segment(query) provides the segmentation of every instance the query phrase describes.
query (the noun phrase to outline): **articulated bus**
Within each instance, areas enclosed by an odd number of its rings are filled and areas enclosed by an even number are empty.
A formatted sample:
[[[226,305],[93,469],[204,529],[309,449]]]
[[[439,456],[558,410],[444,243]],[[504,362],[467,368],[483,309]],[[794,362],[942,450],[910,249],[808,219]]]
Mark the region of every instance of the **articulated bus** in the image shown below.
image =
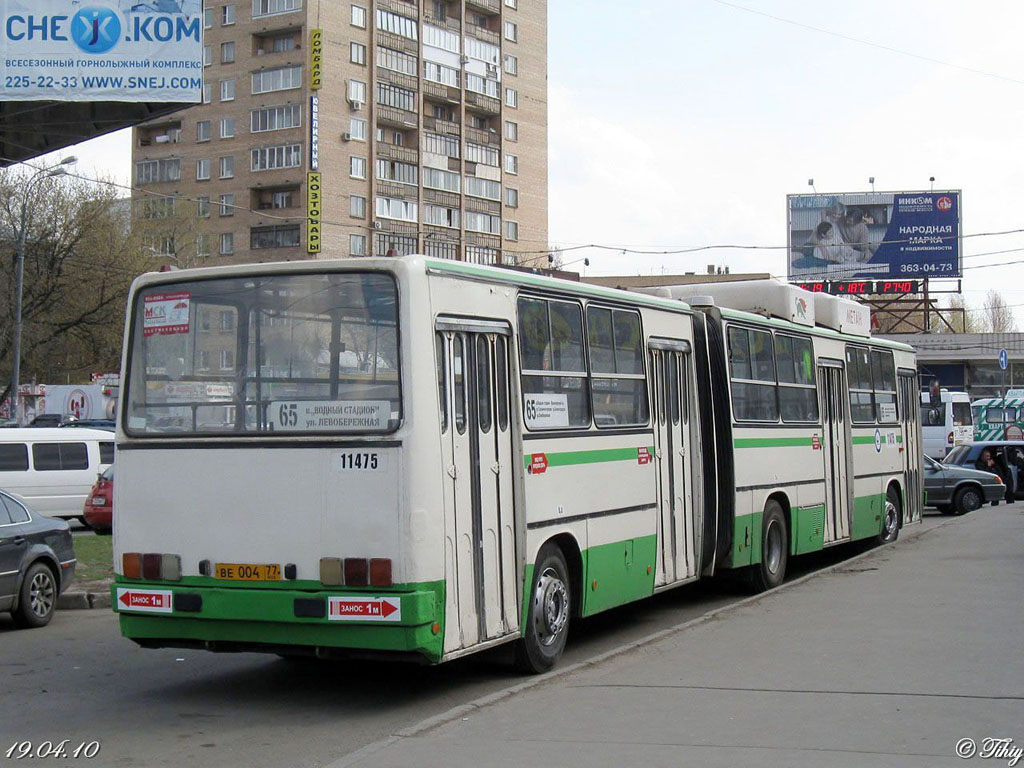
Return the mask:
[[[534,673],[552,668],[563,650],[570,622],[702,578],[742,568],[759,590],[781,583],[789,558],[855,539],[895,540],[902,526],[919,521],[922,501],[916,359],[911,347],[870,337],[866,307],[771,281],[701,287],[715,299],[678,286],[633,293],[443,259],[408,257],[233,266],[143,275],[130,291],[117,442],[114,602],[123,635],[145,647],[184,647],[325,657],[406,656],[435,664],[512,641],[521,667]]]

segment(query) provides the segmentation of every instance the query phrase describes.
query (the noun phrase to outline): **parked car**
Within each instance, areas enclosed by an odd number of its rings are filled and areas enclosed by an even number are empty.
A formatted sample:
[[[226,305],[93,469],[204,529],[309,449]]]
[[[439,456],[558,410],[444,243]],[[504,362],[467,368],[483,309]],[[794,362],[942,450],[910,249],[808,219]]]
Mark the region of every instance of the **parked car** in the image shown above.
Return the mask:
[[[96,479],[114,460],[114,434],[106,430],[42,428],[0,429],[0,489],[18,494],[43,515],[68,519],[82,518],[84,503]]]
[[[63,417],[59,414],[39,414],[27,425],[30,427],[36,428],[53,427],[58,427],[63,419]]]
[[[1024,440],[992,440],[968,442],[953,449],[942,462],[946,464],[972,468],[978,468],[979,459],[985,450],[989,451],[1000,473],[1012,492],[1014,499],[1024,499]]]
[[[112,431],[116,430],[116,422],[111,419],[80,419],[74,420],[63,421],[58,425],[63,428],[69,427],[102,429]]]
[[[112,530],[113,474],[114,468],[112,464],[99,477],[85,503],[83,512],[85,521],[97,534],[110,534]]]
[[[986,502],[997,501],[1003,498],[1006,489],[1003,481],[998,475],[967,467],[944,464],[924,455],[924,487],[926,494],[926,504],[937,508],[945,514],[953,513],[959,515],[978,509]]]
[[[68,522],[36,514],[23,500],[0,490],[0,611],[10,611],[17,625],[26,628],[40,627],[49,623],[56,607],[58,597],[72,581],[77,561]]]

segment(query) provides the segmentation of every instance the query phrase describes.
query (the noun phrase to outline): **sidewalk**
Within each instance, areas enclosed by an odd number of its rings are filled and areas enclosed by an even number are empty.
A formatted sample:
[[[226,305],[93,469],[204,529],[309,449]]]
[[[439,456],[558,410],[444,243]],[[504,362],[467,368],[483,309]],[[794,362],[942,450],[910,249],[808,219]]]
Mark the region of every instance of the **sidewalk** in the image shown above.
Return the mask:
[[[371,746],[337,762],[333,766],[445,766],[696,766],[971,766],[1006,766],[1011,759],[959,759],[954,749],[961,739],[1007,738],[1024,747],[1024,638],[1021,609],[1024,592],[1024,510],[1005,505],[981,510],[760,599],[720,613],[712,620],[677,632],[651,644],[482,706],[459,711],[449,722]]]
[[[113,579],[100,580],[84,582],[72,581],[67,590],[58,597],[57,609],[62,611],[67,610],[98,608],[111,608],[111,600],[110,591]]]

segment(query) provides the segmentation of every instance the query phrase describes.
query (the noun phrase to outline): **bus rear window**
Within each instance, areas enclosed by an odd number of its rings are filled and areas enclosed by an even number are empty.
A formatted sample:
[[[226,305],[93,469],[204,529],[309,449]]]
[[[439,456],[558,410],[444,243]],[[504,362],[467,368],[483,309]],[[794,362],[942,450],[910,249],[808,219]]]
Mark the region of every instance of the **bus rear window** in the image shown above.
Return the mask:
[[[969,426],[973,424],[972,410],[969,403],[963,402],[953,402],[952,407],[953,426]]]
[[[396,430],[401,420],[400,372],[397,313],[397,288],[392,277],[382,273],[346,272],[309,274],[248,276],[155,286],[139,292],[134,303],[128,371],[126,429],[129,434],[382,433]]]

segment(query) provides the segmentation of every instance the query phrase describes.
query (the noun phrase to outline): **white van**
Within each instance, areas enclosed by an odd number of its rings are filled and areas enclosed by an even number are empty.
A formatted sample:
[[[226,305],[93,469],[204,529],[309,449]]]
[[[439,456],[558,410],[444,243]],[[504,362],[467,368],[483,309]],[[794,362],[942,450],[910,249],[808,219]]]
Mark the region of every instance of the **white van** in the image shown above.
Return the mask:
[[[84,428],[0,428],[0,488],[20,496],[39,514],[51,517],[82,520],[84,503],[99,474],[114,461],[114,432]]]
[[[969,394],[965,392],[950,391],[942,388],[936,397],[927,391],[921,393],[921,412],[923,445],[925,454],[934,459],[941,461],[950,450],[959,445],[973,440],[973,419]]]

